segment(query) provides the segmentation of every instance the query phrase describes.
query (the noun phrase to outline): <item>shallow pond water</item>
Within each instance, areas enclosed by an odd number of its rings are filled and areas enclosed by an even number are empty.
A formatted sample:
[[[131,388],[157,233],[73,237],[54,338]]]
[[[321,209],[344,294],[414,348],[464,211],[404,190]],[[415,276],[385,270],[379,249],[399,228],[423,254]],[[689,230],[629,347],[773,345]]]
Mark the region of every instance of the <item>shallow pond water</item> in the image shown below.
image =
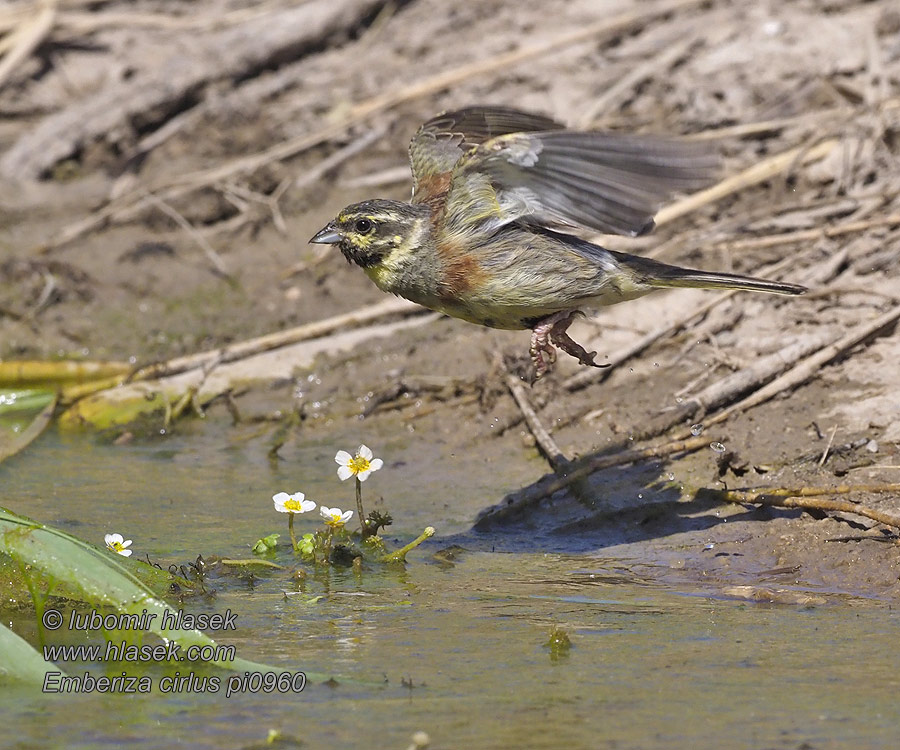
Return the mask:
[[[383,495],[396,520],[390,539],[407,542],[430,522],[440,535],[411,554],[407,567],[311,574],[302,586],[283,571],[212,577],[216,598],[185,602],[185,612],[236,612],[236,630],[212,635],[246,659],[319,675],[298,695],[205,693],[169,695],[38,695],[14,687],[0,687],[0,723],[7,728],[3,746],[92,748],[110,746],[218,748],[261,746],[271,728],[314,747],[407,748],[414,731],[427,731],[435,748],[882,748],[895,748],[900,734],[900,658],[896,650],[900,613],[883,603],[844,598],[811,608],[747,603],[716,596],[700,587],[662,585],[635,561],[562,553],[491,552],[491,535],[466,535],[466,523],[450,502],[455,495],[484,495],[484,505],[495,502],[484,474],[464,471],[452,481],[424,481],[413,493],[401,482],[403,462],[390,462],[363,487],[369,500]],[[287,533],[269,498],[274,491],[299,489],[323,504],[352,507],[352,487],[335,480],[334,447],[355,447],[348,436],[337,445],[297,441],[287,449],[290,459],[273,465],[265,456],[265,442],[250,428],[217,430],[208,425],[196,432],[113,447],[85,437],[47,434],[27,452],[0,466],[2,505],[100,544],[105,532],[118,531],[134,540],[135,555],[164,563],[186,563],[198,554],[249,557],[248,545],[267,532]],[[3,621],[35,644],[33,613],[2,610]],[[384,456],[418,450],[375,434],[369,441]],[[447,543],[444,533],[466,548],[451,562],[436,562],[431,556]],[[553,627],[564,629],[572,648],[557,650],[547,644]],[[119,674],[122,668],[94,662],[69,671]],[[486,472],[500,484],[515,481],[499,466]],[[149,669],[155,682],[166,671]]]

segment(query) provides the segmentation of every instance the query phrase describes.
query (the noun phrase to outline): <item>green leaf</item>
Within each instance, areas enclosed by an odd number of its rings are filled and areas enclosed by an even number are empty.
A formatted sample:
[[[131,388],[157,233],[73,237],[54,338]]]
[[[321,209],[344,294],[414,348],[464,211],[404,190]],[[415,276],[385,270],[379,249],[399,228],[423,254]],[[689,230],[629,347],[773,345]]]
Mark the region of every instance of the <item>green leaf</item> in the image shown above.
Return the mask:
[[[0,462],[17,453],[26,447],[42,433],[52,418],[57,402],[57,394],[46,391],[0,391]]]
[[[30,644],[5,626],[0,622],[0,653],[2,657],[0,661],[0,682],[7,681],[18,681],[37,686],[43,686],[47,667],[47,663],[39,652],[34,649]],[[62,670],[57,667],[53,670],[65,674]]]

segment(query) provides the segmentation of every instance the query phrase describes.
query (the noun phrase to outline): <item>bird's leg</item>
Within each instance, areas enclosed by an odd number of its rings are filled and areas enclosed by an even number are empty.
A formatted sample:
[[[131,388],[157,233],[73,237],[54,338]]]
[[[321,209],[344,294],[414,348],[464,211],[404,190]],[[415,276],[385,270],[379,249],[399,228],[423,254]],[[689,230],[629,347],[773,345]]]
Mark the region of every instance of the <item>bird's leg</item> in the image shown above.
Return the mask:
[[[554,326],[560,320],[560,316],[566,317],[569,313],[563,312],[554,314],[541,320],[533,326],[530,348],[530,353],[535,371],[535,380],[539,379],[549,370],[549,366],[556,361],[556,352],[550,341],[550,334]],[[549,363],[544,360],[543,354],[547,355]]]
[[[540,378],[550,367],[543,362],[542,352],[546,352],[552,364],[556,357],[553,345],[558,347],[568,354],[579,360],[580,364],[601,368],[609,367],[609,364],[599,364],[594,361],[597,352],[588,352],[580,345],[569,337],[567,330],[580,310],[559,312],[541,320],[533,329],[531,348],[531,354],[535,368],[536,378]]]

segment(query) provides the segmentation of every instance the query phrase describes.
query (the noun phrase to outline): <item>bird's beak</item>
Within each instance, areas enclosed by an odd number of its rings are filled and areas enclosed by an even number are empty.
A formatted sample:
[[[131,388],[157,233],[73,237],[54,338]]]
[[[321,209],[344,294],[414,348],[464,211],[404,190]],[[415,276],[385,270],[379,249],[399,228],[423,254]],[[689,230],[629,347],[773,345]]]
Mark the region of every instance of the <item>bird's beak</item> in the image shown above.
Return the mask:
[[[342,236],[337,230],[332,223],[330,223],[315,234],[309,241],[310,243],[321,244],[334,244],[338,243],[342,240]]]

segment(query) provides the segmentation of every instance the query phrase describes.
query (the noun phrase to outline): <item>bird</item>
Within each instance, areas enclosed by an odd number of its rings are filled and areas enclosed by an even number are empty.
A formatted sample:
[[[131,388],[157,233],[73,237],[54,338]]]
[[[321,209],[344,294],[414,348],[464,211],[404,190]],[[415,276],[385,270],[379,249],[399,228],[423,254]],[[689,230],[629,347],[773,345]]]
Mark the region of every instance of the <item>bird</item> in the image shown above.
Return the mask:
[[[655,290],[678,287],[748,290],[793,296],[807,291],[804,286],[741,275],[695,270],[605,248],[572,234],[580,229],[627,236],[645,235],[654,228],[654,215],[667,197],[705,187],[715,175],[719,160],[705,145],[680,139],[641,134],[573,130],[548,117],[503,106],[472,106],[432,117],[419,128],[408,147],[413,183],[411,201],[371,199],[349,205],[310,239],[311,243],[336,244],[347,261],[360,267],[378,288],[447,315],[494,329],[531,329],[530,353],[536,380],[545,375],[556,358],[557,347],[587,366],[604,367],[566,332],[576,317],[588,310],[641,297]]]

